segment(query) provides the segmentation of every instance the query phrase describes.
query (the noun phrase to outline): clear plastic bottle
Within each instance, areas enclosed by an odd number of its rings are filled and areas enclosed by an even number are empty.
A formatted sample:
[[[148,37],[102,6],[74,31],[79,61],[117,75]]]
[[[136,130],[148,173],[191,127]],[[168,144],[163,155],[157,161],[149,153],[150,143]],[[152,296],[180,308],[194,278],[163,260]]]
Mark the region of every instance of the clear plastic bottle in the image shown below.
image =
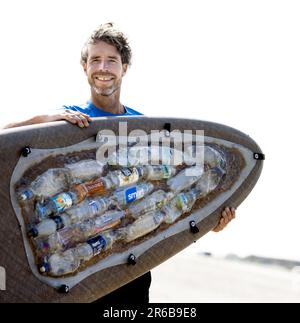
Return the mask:
[[[200,179],[199,179],[194,188],[188,191],[182,192],[177,195],[171,200],[169,204],[163,207],[163,211],[165,211],[166,215],[164,222],[170,224],[175,222],[181,215],[190,211],[196,202],[199,198],[204,196],[213,191],[218,185],[223,175],[225,174],[223,170],[217,167],[204,171],[204,173]]]
[[[147,165],[158,165],[162,164],[171,165],[178,165],[182,164],[183,160],[183,156],[181,151],[167,146],[151,145],[153,146],[144,146],[136,145],[126,149],[127,148],[120,149],[115,153],[110,156],[106,162],[110,165],[128,166],[127,167]]]
[[[39,271],[42,273],[47,273],[53,276],[60,276],[72,273],[78,269],[82,263],[89,260],[93,257],[99,254],[103,251],[109,250],[113,244],[116,239],[116,235],[112,231],[108,231],[89,239],[85,242],[63,252],[55,253],[43,259],[43,263],[39,267]]]
[[[45,172],[37,177],[27,188],[17,192],[17,198],[21,201],[25,201],[30,199],[34,197],[38,198],[42,197],[51,197],[56,194],[60,192],[65,191],[71,184],[84,182],[101,175],[103,168],[96,160],[84,160],[71,164],[67,164],[62,168],[53,168],[49,169]]]
[[[62,213],[66,210],[82,201],[87,197],[94,194],[98,194],[98,195],[107,193],[109,189],[107,188],[108,184],[105,178],[98,178],[98,179],[74,186],[71,191],[61,193],[48,200],[45,204],[37,203],[36,206],[36,212],[39,218],[39,219],[43,219],[52,214],[57,214]]]
[[[61,229],[48,236],[47,239],[36,239],[35,241],[37,249],[42,253],[54,252],[66,249],[74,246],[75,244],[84,242],[91,237],[111,228],[115,227],[121,223],[121,219],[125,216],[125,211],[117,211],[109,211],[101,215],[94,218],[88,219],[82,222],[76,223]]]
[[[199,180],[203,174],[203,167],[199,166],[195,166],[189,167],[184,169],[175,176],[169,179],[167,182],[168,185],[173,192],[177,193],[192,186],[195,182]]]
[[[151,183],[142,183],[136,185],[119,189],[115,191],[112,195],[112,199],[116,201],[119,206],[124,206],[142,198],[148,194],[154,189],[154,185]]]
[[[28,187],[17,192],[17,197],[19,201],[24,201],[32,199],[35,195],[37,197],[48,196],[52,196],[68,188],[68,185],[70,181],[69,176],[69,171],[65,168],[53,168],[48,170],[37,177]]]
[[[210,165],[208,166],[212,168],[215,167],[219,167],[225,170],[226,168],[226,159],[221,151],[214,148],[206,144],[203,148],[202,152],[203,156],[201,155],[205,164]],[[194,162],[193,155],[194,157],[196,150],[196,145],[192,145],[185,148],[185,161],[189,163],[190,164],[193,160]]]
[[[47,236],[67,226],[87,219],[103,213],[107,210],[112,203],[110,199],[106,198],[95,198],[85,200],[77,206],[71,208],[67,210],[62,215],[44,219],[36,225],[30,228],[28,235],[34,237],[38,237]]]
[[[65,210],[65,211],[62,215],[62,217],[68,217],[70,221],[71,224],[73,224],[95,216],[98,215],[102,214],[106,211],[107,211],[109,207],[113,205],[113,201],[110,198],[106,197],[92,197],[94,198],[89,198],[81,202],[80,204],[70,208],[70,209]]]
[[[137,218],[141,215],[148,212],[156,210],[156,209],[160,208],[164,205],[174,197],[174,194],[171,192],[166,192],[162,190],[157,190],[150,195],[146,197],[141,201],[136,202],[130,205],[129,204],[128,210],[130,214],[133,218]]]
[[[167,179],[173,176],[176,172],[176,168],[172,166],[166,165],[148,165],[146,166],[145,167],[145,171],[146,175],[145,176],[146,180],[158,180]]]
[[[122,169],[109,172],[106,177],[107,180],[110,181],[110,185],[109,183],[110,188],[117,188],[127,186],[133,184],[137,182],[143,177],[144,173],[144,168],[140,166],[135,167],[123,168]]]
[[[194,188],[189,191],[185,192],[182,192],[177,195],[171,200],[169,204],[164,206],[163,209],[166,215],[165,216],[164,222],[170,224],[175,222],[181,215],[190,211],[201,194],[201,190],[196,188]]]
[[[31,227],[28,232],[28,236],[31,237],[42,237],[47,236],[64,227],[70,223],[67,222],[69,218],[64,218],[60,216],[56,216],[51,218],[46,219]]]
[[[71,184],[77,184],[85,182],[101,176],[103,171],[103,165],[98,162],[97,160],[90,159],[86,159],[72,164],[65,164],[65,169],[66,167],[69,171],[69,177],[71,181],[70,185]]]
[[[125,227],[121,228],[117,230],[119,235],[120,235],[125,242],[130,242],[153,231],[154,230],[163,222],[165,214],[163,212],[159,211],[155,211],[153,212],[149,212],[143,215],[134,221],[133,223],[129,224]]]
[[[214,167],[204,172],[203,176],[200,178],[195,187],[201,191],[201,196],[203,196],[209,193],[215,189],[219,184],[221,180],[224,176],[226,174],[224,170],[223,169],[218,167]]]
[[[168,224],[171,224],[175,222],[184,212],[178,208],[177,209],[176,205],[167,205],[163,207],[162,211],[163,211],[165,216],[164,217],[164,221],[162,221]]]

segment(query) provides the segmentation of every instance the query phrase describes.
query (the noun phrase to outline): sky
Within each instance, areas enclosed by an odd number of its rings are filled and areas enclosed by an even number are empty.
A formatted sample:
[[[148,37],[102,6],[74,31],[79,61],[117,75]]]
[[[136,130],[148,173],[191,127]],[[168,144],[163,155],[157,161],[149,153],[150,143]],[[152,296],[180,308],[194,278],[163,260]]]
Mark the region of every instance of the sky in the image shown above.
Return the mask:
[[[1,109],[1,124],[23,119],[63,105],[84,103],[89,97],[89,87],[79,62],[82,45],[93,30],[102,23],[113,21],[128,35],[133,52],[133,63],[123,81],[121,98],[123,103],[150,116],[189,118],[213,121],[233,127],[247,134],[257,142],[266,156],[263,172],[256,186],[237,211],[237,218],[220,233],[210,232],[185,252],[209,251],[218,254],[234,253],[243,256],[250,254],[300,260],[299,242],[300,214],[298,205],[300,176],[298,170],[300,157],[298,140],[300,93],[300,34],[300,3],[296,1],[255,1],[146,0],[142,1],[60,0],[45,1],[29,0],[12,0],[0,3],[0,15],[1,57],[0,61]]]

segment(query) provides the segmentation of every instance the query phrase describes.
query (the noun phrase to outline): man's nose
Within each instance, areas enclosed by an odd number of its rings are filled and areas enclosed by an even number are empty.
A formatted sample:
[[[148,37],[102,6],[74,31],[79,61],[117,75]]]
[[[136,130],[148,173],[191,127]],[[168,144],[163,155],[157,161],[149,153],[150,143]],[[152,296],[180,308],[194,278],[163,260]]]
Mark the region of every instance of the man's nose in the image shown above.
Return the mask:
[[[108,71],[108,62],[104,60],[100,62],[99,65],[99,69],[103,71]]]

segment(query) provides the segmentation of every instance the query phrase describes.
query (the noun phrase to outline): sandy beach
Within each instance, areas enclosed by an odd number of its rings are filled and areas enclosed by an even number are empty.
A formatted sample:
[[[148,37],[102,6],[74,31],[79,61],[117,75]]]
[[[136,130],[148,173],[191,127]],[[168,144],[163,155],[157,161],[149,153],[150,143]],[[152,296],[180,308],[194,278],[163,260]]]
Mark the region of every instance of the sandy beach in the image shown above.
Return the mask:
[[[217,303],[221,302],[234,303],[239,303],[248,302],[269,303],[300,302],[300,270],[298,266],[293,269],[287,269],[280,266],[272,265],[266,265],[222,258],[218,258],[197,254],[189,254],[182,252],[152,270],[152,284],[150,292],[150,302],[181,303]]]

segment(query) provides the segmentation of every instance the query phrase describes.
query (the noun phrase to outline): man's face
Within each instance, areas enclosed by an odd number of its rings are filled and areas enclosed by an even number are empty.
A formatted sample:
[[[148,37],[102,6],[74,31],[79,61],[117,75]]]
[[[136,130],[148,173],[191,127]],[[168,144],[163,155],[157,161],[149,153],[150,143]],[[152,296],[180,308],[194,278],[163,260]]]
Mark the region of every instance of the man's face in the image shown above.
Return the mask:
[[[97,95],[106,96],[110,96],[114,93],[120,93],[122,78],[125,74],[127,70],[128,64],[122,64],[121,57],[119,53],[115,47],[102,41],[97,42],[99,43],[88,45],[88,54],[87,63],[83,65],[84,69],[93,92]]]

